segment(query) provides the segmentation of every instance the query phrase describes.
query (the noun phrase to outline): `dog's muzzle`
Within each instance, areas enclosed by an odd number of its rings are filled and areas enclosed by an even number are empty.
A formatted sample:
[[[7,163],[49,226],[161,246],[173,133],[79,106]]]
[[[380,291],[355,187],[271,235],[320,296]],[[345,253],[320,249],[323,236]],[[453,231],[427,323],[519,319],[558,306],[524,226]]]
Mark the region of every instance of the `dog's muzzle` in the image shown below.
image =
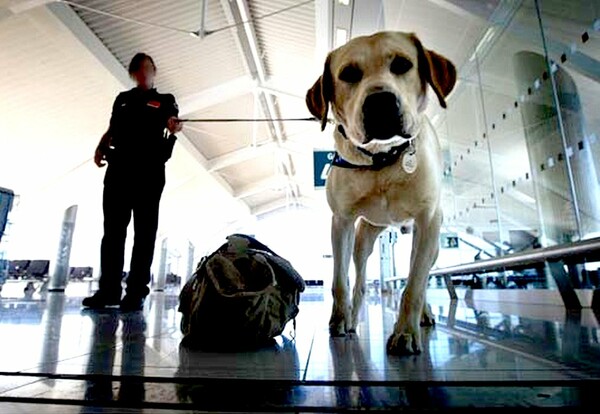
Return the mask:
[[[363,106],[363,123],[365,134],[365,143],[375,139],[382,140],[386,140],[398,135],[403,135],[403,119],[400,99],[393,93],[384,91],[372,93],[366,97]]]

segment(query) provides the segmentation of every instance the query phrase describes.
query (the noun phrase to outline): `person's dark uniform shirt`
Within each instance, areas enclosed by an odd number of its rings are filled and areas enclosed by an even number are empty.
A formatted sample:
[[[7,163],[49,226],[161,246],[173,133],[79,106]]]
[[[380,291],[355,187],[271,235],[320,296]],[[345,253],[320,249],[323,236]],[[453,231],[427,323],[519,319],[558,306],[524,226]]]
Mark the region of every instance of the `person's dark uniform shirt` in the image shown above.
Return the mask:
[[[112,149],[107,158],[109,164],[125,164],[137,167],[163,165],[171,157],[176,137],[172,134],[165,136],[165,130],[169,117],[178,115],[178,108],[174,96],[170,94],[160,94],[154,88],[147,90],[136,87],[128,91],[120,93],[114,101],[109,131]]]

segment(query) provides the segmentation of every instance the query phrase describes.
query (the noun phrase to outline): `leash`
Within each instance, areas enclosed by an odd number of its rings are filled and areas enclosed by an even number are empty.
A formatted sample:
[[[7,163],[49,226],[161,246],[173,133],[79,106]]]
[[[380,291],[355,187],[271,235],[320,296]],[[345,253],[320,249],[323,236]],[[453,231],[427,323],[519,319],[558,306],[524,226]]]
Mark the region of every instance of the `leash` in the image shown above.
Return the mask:
[[[183,122],[206,123],[224,123],[247,122],[311,122],[320,121],[314,117],[306,117],[304,118],[262,118],[258,119],[252,118],[223,118],[219,119],[213,118],[197,118],[193,119],[189,118],[185,119],[181,119],[178,121]]]

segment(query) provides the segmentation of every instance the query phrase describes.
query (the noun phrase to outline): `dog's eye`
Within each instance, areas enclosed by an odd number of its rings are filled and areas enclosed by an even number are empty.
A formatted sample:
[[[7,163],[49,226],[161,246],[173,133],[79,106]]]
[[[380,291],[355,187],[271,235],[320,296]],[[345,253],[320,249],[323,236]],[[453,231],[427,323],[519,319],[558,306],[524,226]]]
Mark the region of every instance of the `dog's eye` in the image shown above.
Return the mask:
[[[406,58],[398,56],[396,56],[393,60],[390,66],[390,71],[395,74],[397,75],[401,75],[407,72],[411,69],[413,65],[411,61]]]
[[[350,65],[345,67],[339,74],[339,79],[345,82],[353,84],[353,83],[357,83],[362,79],[363,73],[358,67]]]

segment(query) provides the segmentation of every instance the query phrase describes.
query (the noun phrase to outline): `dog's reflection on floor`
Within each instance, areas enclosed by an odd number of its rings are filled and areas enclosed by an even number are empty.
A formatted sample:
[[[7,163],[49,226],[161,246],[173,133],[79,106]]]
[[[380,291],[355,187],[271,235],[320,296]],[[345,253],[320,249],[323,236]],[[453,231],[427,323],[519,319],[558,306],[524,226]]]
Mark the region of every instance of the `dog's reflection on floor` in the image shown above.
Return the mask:
[[[117,348],[116,339],[119,320],[122,320],[122,356],[120,376],[122,376],[116,400],[129,404],[143,402],[145,397],[145,389],[143,380],[145,359],[145,333],[146,323],[142,312],[133,312],[120,314],[116,311],[107,310],[105,311],[88,311],[84,313],[92,320],[93,327],[89,358],[86,373],[87,378],[84,400],[101,403],[115,400],[113,393],[113,382],[111,376],[120,374],[117,372],[113,372]],[[86,413],[95,412],[93,407],[84,407],[81,412]]]
[[[419,355],[395,356],[386,355],[384,336],[373,339],[368,314],[363,310],[357,334],[341,337],[330,338],[329,345],[334,381],[356,381],[356,386],[335,386],[334,395],[336,406],[355,409],[359,407],[388,407],[430,408],[444,405],[445,394],[442,389],[426,386],[428,380],[435,379],[430,349],[430,341],[435,339],[435,327],[423,327],[422,332],[423,349]],[[369,382],[387,381],[395,378],[410,381],[406,386],[382,386],[369,384]],[[383,366],[376,370],[372,359],[383,357]]]

